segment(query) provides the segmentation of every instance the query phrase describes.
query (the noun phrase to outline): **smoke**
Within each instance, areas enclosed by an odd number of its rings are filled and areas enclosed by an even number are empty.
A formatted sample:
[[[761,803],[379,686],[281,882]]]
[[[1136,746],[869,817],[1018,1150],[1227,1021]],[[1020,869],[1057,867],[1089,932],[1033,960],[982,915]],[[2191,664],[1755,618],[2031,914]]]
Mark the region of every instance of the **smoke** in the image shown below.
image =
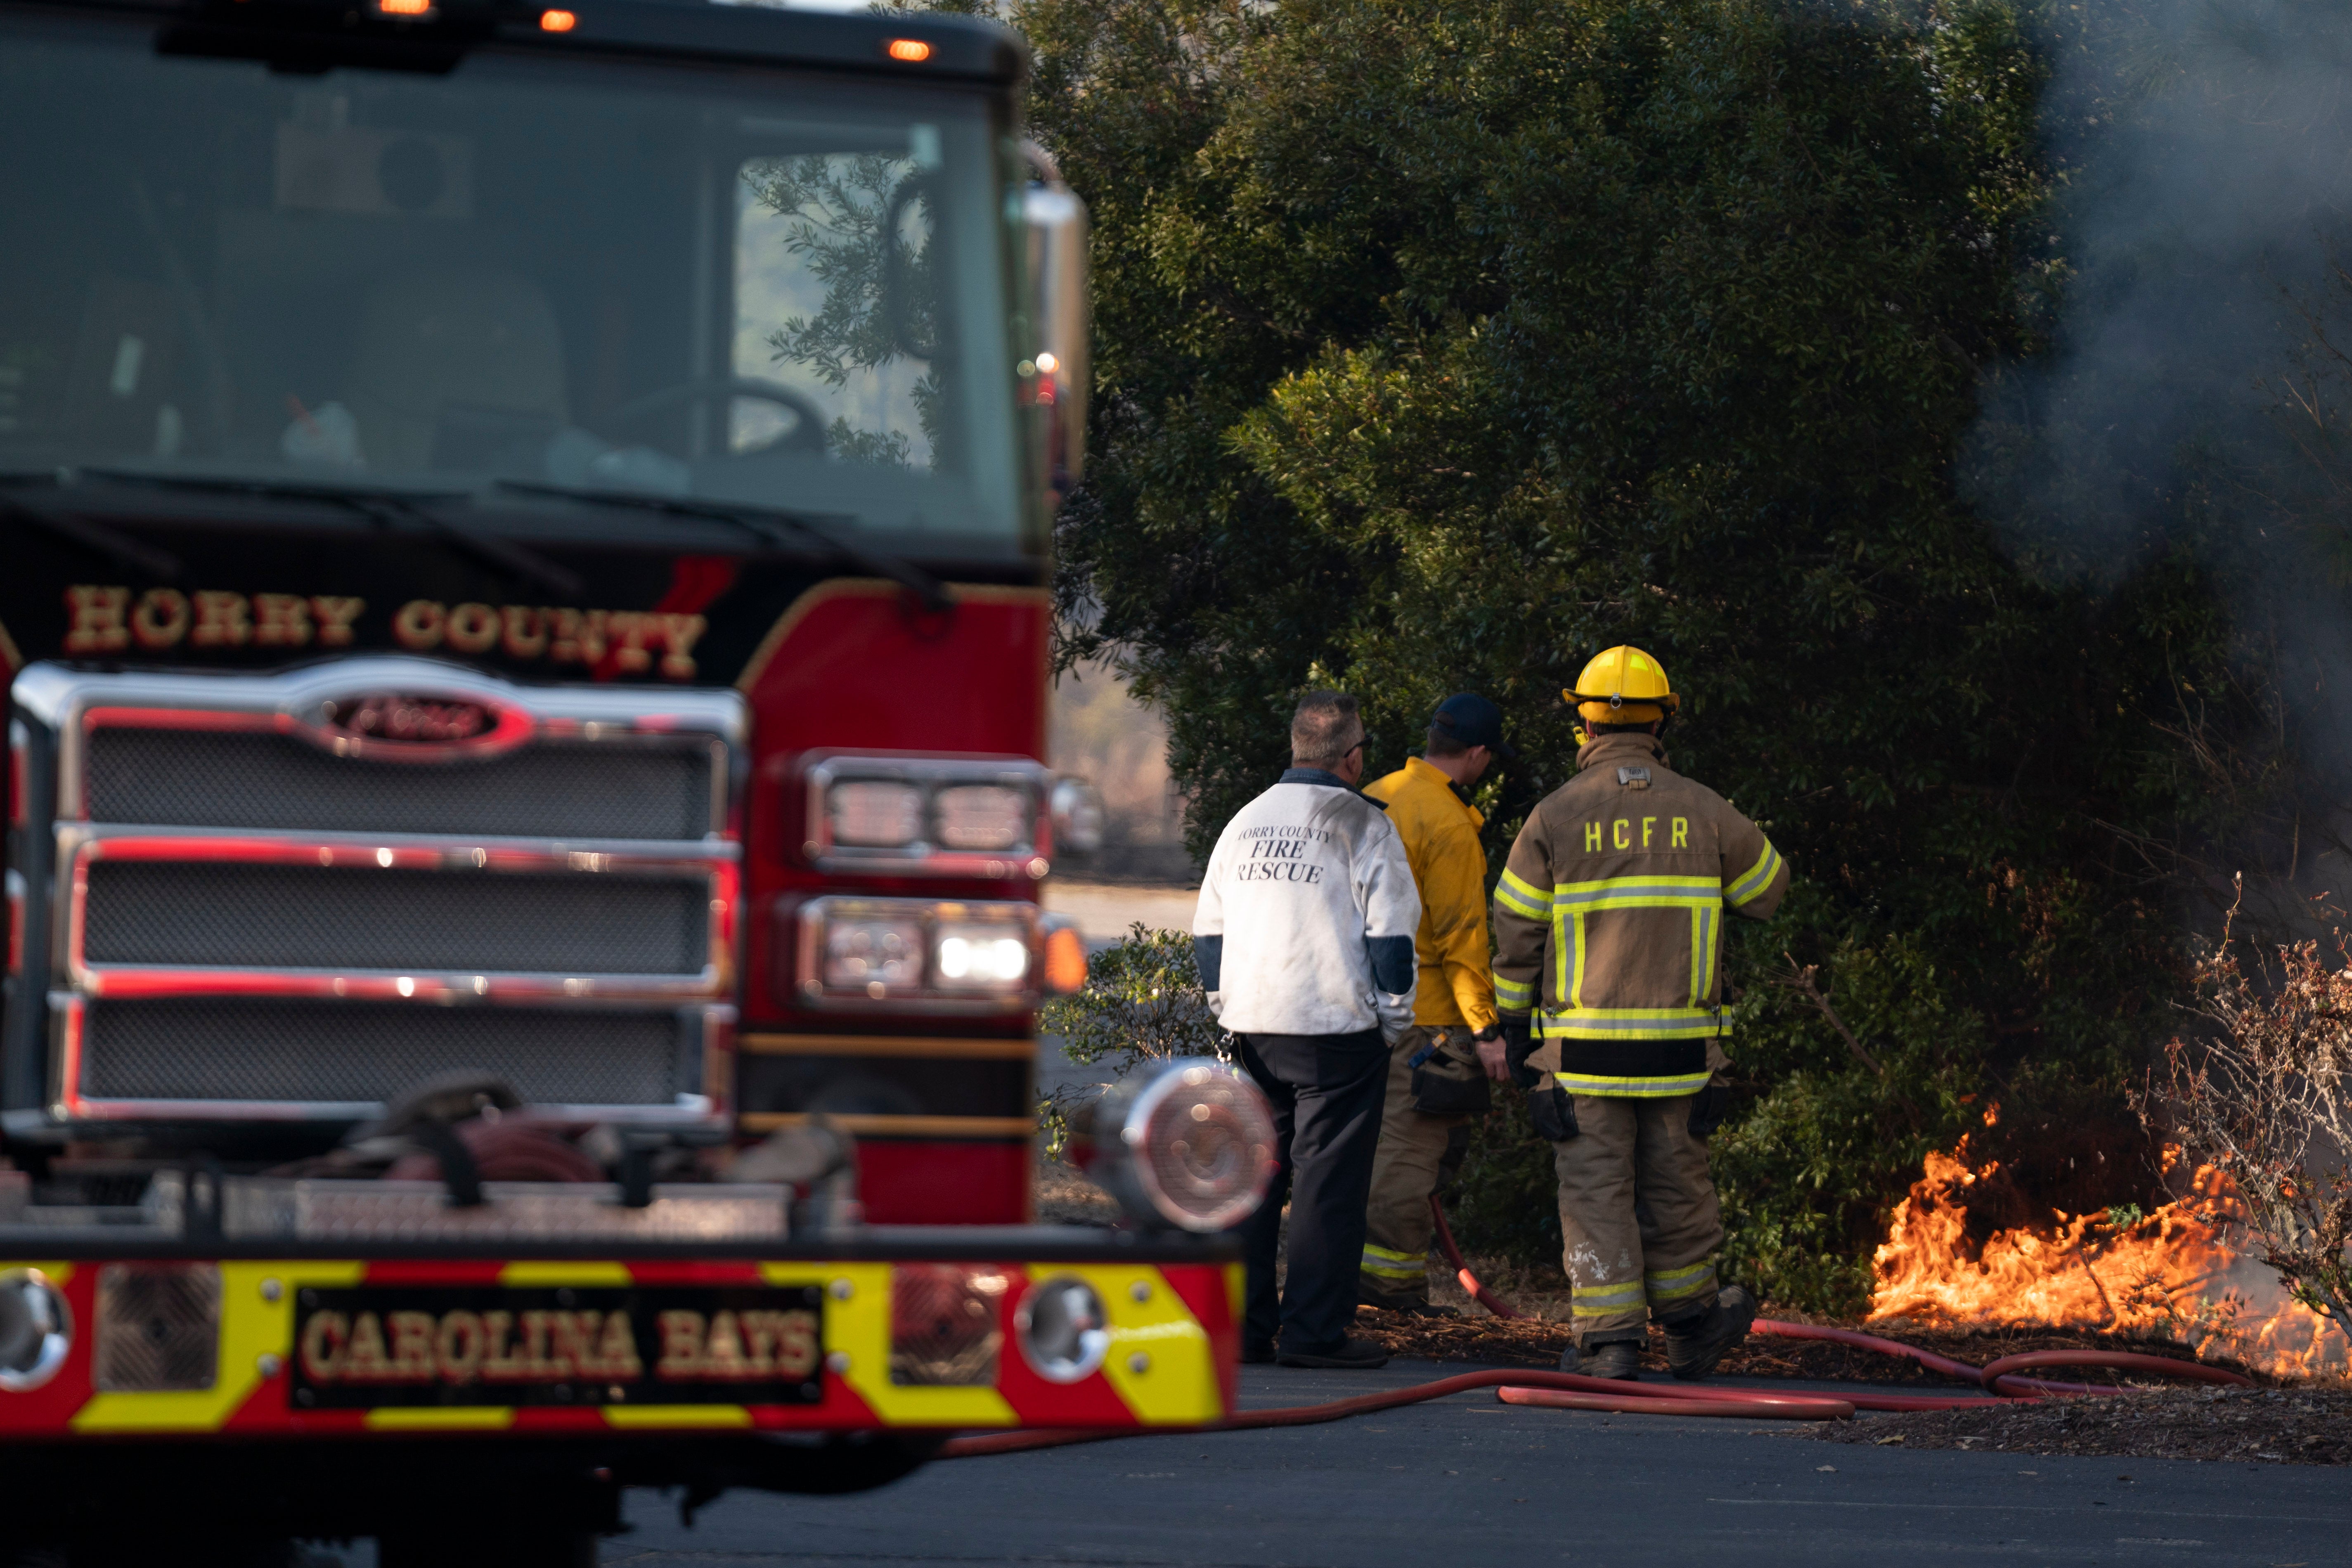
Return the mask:
[[[2096,0],[2079,8],[2055,5],[2042,135],[2060,183],[2040,279],[2048,352],[1989,375],[1963,477],[1973,501],[2005,530],[2020,559],[2042,574],[2110,591],[2158,558],[2193,559],[2225,593],[2241,643],[2259,652],[2263,696],[2306,759],[2333,773],[2352,763],[2352,726],[2336,709],[2336,690],[2352,691],[2352,618],[2344,608],[2352,463],[2336,464],[2352,384],[2324,335],[2337,321],[2352,347],[2352,297],[2336,268],[2352,215],[2352,9],[2338,0]]]

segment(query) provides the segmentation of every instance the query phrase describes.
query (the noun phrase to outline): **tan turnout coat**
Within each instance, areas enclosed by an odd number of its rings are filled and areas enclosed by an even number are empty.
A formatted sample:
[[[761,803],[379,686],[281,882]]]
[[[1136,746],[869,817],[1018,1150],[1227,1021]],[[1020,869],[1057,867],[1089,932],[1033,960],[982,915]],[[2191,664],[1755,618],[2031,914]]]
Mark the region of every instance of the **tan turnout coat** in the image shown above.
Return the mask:
[[[1725,913],[1762,920],[1775,911],[1788,885],[1789,869],[1760,829],[1713,791],[1668,769],[1661,742],[1645,734],[1597,737],[1580,750],[1577,775],[1538,805],[1514,844],[1492,906],[1498,955],[1493,970],[1497,1005],[1505,1015],[1534,1013],[1535,1033],[1557,1050],[1556,1076],[1571,1094],[1647,1098],[1695,1093],[1708,1079],[1707,1046],[1728,1032],[1720,1000],[1720,932]],[[1551,1068],[1552,1048],[1535,1058]]]

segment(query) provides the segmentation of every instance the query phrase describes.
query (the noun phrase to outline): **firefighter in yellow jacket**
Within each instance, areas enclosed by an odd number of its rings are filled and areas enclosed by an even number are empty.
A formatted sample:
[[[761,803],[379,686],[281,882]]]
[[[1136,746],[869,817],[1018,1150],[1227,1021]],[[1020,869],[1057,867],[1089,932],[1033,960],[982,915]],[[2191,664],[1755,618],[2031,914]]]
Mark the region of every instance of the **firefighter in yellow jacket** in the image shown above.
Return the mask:
[[[1507,1076],[1489,964],[1483,817],[1459,793],[1480,780],[1493,761],[1517,757],[1502,738],[1500,709],[1482,696],[1461,692],[1441,702],[1428,728],[1425,753],[1363,788],[1365,795],[1381,804],[1401,837],[1423,906],[1416,941],[1418,975],[1413,1026],[1393,1047],[1370,1193],[1357,1299],[1366,1304],[1419,1314],[1443,1313],[1428,1303],[1425,1270],[1433,1226],[1429,1199],[1451,1179],[1467,1151],[1473,1120],[1491,1104],[1488,1079]]]
[[[1659,733],[1680,705],[1663,668],[1641,649],[1620,646],[1592,658],[1568,696],[1584,721],[1576,776],[1538,805],[1516,840],[1494,899],[1496,999],[1538,1131],[1553,1141],[1576,1342],[1561,1365],[1592,1375],[1634,1379],[1647,1320],[1661,1323],[1675,1376],[1703,1378],[1753,1324],[1757,1303],[1740,1287],[1718,1288],[1712,1258],[1724,1237],[1704,1142],[1721,1115],[1726,1018],[1719,997],[1722,917],[1769,918],[1782,899],[1790,873],[1762,831],[1717,795],[1668,768]]]

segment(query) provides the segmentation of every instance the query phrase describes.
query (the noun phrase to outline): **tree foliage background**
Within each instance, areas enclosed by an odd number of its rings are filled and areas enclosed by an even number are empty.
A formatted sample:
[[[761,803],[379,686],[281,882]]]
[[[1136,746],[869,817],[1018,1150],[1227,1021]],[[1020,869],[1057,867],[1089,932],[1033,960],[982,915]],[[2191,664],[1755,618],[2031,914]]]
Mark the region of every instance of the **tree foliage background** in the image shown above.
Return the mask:
[[[1072,656],[1110,653],[1170,721],[1196,854],[1282,764],[1287,709],[1303,684],[1339,684],[1365,700],[1376,772],[1399,763],[1443,694],[1475,688],[1500,700],[1526,760],[1483,788],[1494,866],[1534,802],[1572,772],[1574,743],[1559,692],[1593,651],[1630,640],[1660,656],[1686,698],[1670,755],[1763,823],[1799,874],[1782,916],[1732,938],[1739,1108],[1715,1144],[1736,1270],[1771,1299],[1831,1310],[1859,1305],[1887,1206],[1937,1149],[2002,1105],[2003,1152],[2034,1201],[2081,1210],[2148,1191],[2126,1096],[2174,1018],[2184,921],[2216,866],[2273,854],[2299,776],[2263,654],[2195,538],[2214,518],[2220,462],[2153,479],[2140,532],[2084,574],[2023,549],[1988,496],[2023,514],[2036,416],[2000,409],[2001,375],[2048,353],[2069,286],[2069,191],[2163,74],[2165,40],[2132,5],[1925,0],[1015,0],[1009,15],[1037,49],[1029,122],[1093,210],[1097,383],[1091,472],[1059,525],[1063,623]],[[1549,1160],[1503,1110],[1465,1176],[1461,1218],[1474,1246],[1557,1257]],[[1825,997],[1880,1066],[1866,1067],[1792,977],[1815,965]]]

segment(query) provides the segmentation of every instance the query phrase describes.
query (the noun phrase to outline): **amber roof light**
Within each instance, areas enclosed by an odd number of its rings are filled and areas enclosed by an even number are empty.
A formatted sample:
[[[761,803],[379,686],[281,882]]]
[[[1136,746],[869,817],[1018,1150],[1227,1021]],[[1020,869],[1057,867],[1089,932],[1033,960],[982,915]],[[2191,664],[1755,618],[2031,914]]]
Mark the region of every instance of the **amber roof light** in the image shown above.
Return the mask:
[[[919,63],[929,59],[932,53],[932,46],[921,40],[909,38],[896,38],[889,41],[886,51],[892,59],[910,63]]]
[[[569,32],[577,26],[577,16],[569,10],[549,9],[541,13],[539,25],[542,31],[555,33]]]

